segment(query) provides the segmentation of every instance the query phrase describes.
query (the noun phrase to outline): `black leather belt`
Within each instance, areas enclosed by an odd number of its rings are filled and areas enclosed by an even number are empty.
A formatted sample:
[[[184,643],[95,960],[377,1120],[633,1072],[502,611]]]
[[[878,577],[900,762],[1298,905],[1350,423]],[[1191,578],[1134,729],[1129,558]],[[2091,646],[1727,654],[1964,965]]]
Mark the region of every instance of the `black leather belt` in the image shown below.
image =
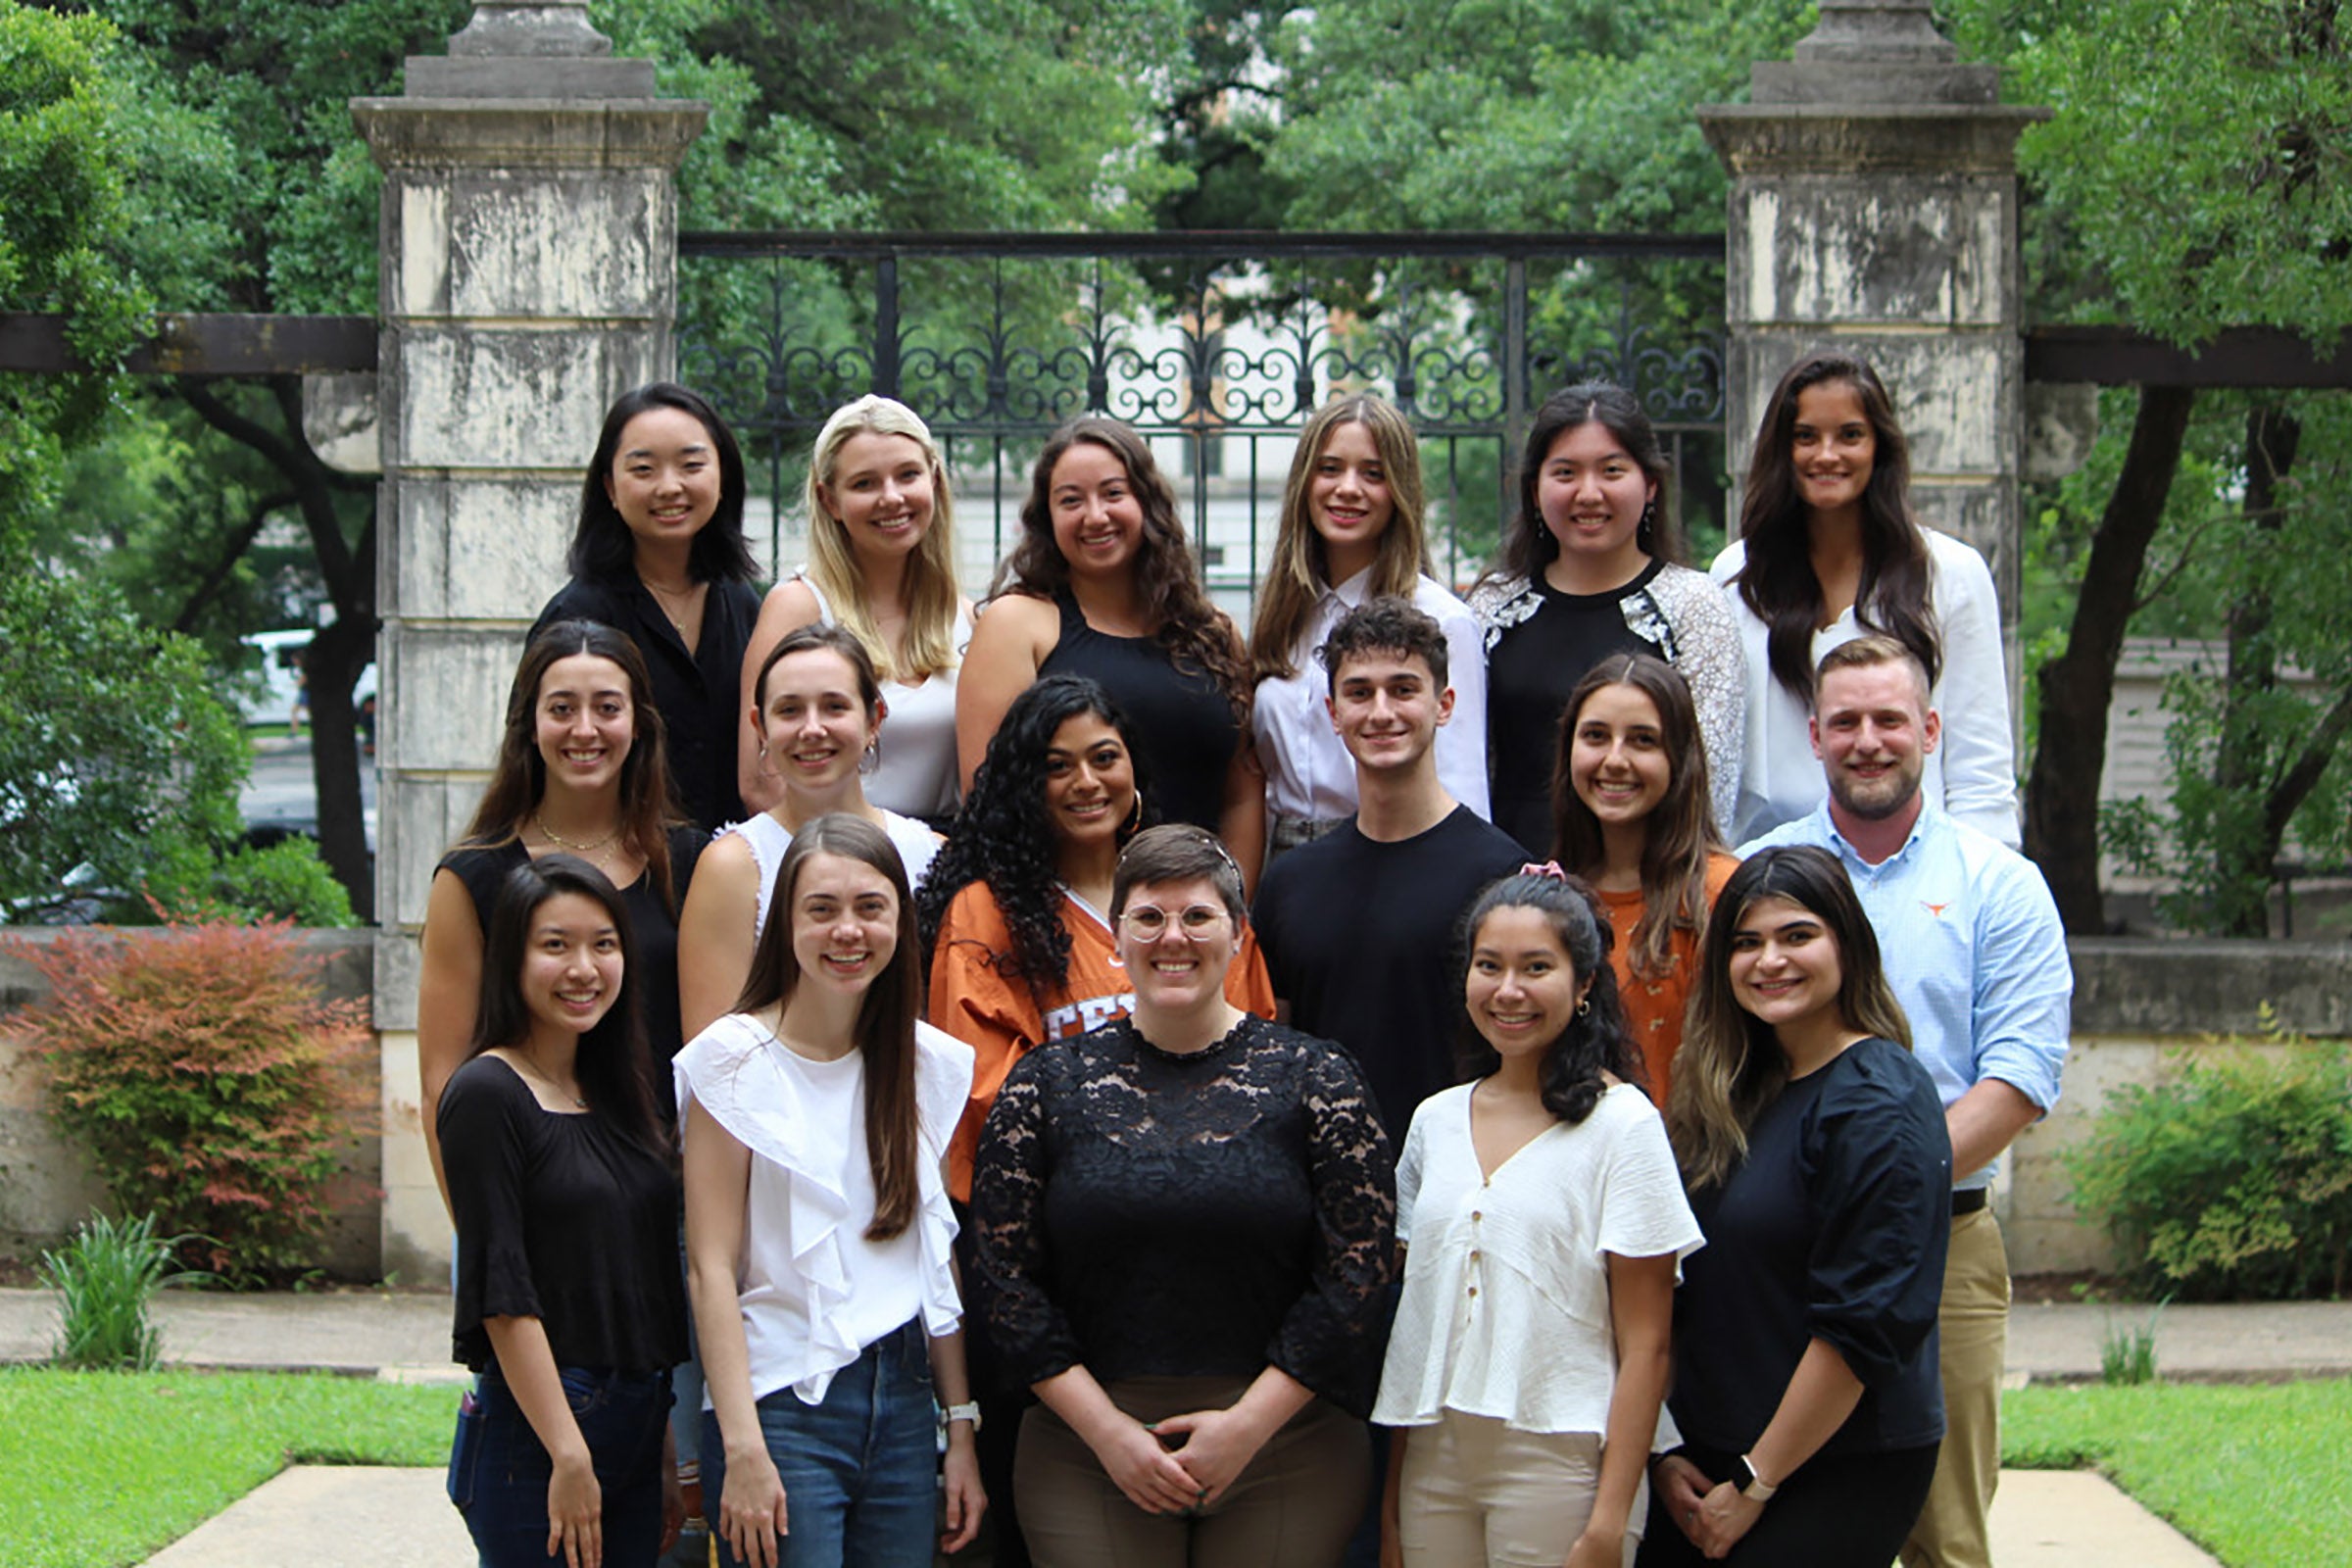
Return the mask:
[[[1984,1209],[1988,1200],[1988,1189],[1954,1190],[1951,1197],[1951,1215],[1956,1218]]]

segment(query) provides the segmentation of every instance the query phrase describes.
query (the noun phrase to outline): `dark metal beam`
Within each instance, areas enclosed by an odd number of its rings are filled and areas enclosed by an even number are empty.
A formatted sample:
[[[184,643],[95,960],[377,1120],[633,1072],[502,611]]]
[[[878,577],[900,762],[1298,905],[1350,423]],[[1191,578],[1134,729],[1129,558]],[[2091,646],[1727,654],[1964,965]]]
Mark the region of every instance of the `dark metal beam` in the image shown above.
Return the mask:
[[[123,368],[134,373],[239,376],[326,371],[361,371],[376,369],[378,322],[373,317],[157,314],[152,338],[126,356]],[[63,316],[29,313],[0,313],[0,370],[62,373],[91,368],[71,350]]]
[[[682,256],[874,259],[884,257],[1075,257],[1152,260],[1184,257],[1219,259],[1279,258],[1389,259],[1394,258],[1588,258],[1624,257],[1724,261],[1726,238],[1722,233],[1669,234],[1483,231],[1366,233],[1339,231],[1168,230],[1123,232],[852,232],[789,230],[750,232],[689,231],[678,236]]]
[[[2227,328],[2194,349],[2184,349],[2126,326],[2033,326],[2025,335],[2025,370],[2029,381],[2116,385],[2163,385],[2197,388],[2352,388],[2352,334],[2338,335],[2331,353],[2315,348],[2309,338],[2287,329],[2261,327]]]

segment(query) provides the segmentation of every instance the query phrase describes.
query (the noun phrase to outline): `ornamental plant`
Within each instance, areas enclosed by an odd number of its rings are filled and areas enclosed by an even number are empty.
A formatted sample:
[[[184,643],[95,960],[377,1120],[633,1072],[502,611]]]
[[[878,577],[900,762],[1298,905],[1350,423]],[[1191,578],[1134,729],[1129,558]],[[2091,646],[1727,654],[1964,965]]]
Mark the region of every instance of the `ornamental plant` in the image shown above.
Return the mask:
[[[48,1114],[61,1131],[86,1151],[121,1211],[152,1214],[160,1230],[177,1236],[178,1260],[239,1286],[281,1282],[310,1268],[336,1200],[361,1195],[343,1167],[351,1140],[374,1129],[375,1111],[365,1074],[369,1037],[359,1003],[324,1001],[318,976],[324,959],[304,954],[283,922],[181,924],[132,942],[105,929],[73,933],[46,945],[12,939],[7,946],[47,977],[53,994],[17,1020],[30,1058],[45,1081]]]
[[[2079,1212],[2104,1227],[2115,1242],[2131,1284],[2154,1297],[2190,1300],[2296,1298],[2342,1296],[2352,1284],[2352,1057],[2341,1045],[2316,1043],[2276,1027],[2266,1016],[2264,1041],[2289,1048],[2278,1063],[2245,1054],[2218,1062],[2191,1062],[2162,1084],[2127,1087],[2109,1099],[2085,1144],[2064,1157]]]

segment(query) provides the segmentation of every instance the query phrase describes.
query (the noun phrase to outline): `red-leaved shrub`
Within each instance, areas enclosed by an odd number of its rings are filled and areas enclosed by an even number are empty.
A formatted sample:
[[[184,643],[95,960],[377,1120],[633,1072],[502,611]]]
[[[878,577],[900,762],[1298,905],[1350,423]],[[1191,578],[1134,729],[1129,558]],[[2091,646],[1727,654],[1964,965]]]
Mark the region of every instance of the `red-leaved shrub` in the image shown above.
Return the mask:
[[[123,1213],[153,1212],[163,1233],[185,1235],[180,1261],[241,1284],[276,1283],[317,1264],[316,1247],[338,1196],[352,1196],[340,1168],[353,1140],[372,1130],[378,1117],[366,1075],[370,1040],[360,1004],[322,999],[318,972],[324,960],[304,953],[286,924],[270,922],[251,927],[215,923],[178,925],[129,941],[105,929],[66,936],[46,945],[11,939],[9,948],[47,976],[54,994],[16,1021],[49,1088],[47,1112],[64,1134],[84,1149]]]

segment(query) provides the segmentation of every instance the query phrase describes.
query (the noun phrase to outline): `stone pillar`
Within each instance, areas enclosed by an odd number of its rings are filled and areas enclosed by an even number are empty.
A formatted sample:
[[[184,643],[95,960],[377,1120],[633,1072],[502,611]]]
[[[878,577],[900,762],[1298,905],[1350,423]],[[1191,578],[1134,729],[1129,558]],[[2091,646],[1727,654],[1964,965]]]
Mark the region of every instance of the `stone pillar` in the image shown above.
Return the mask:
[[[708,105],[656,98],[652,62],[614,59],[583,4],[482,0],[444,57],[410,58],[402,97],[354,100],[351,110],[384,175],[380,212],[379,710],[375,1009],[384,1065],[384,1263],[410,1279],[435,1279],[446,1269],[448,1225],[422,1150],[415,1048],[418,932],[437,857],[467,823],[499,743],[503,706],[523,631],[561,582],[582,473],[612,398],[672,368],[676,265],[675,169],[707,119]]]
[[[1990,562],[2014,645],[2023,450],[2024,376],[2015,144],[2022,130],[2050,112],[1999,104],[1995,68],[1959,63],[1955,46],[1935,29],[1929,0],[1822,0],[1817,30],[1794,46],[1792,60],[1752,66],[1750,104],[1701,106],[1697,118],[1730,174],[1727,273],[1727,412],[1735,500],[1764,405],[1778,377],[1803,350],[1830,343],[1867,356],[1887,383],[1911,445],[1915,507],[1924,521],[1974,544]]]

